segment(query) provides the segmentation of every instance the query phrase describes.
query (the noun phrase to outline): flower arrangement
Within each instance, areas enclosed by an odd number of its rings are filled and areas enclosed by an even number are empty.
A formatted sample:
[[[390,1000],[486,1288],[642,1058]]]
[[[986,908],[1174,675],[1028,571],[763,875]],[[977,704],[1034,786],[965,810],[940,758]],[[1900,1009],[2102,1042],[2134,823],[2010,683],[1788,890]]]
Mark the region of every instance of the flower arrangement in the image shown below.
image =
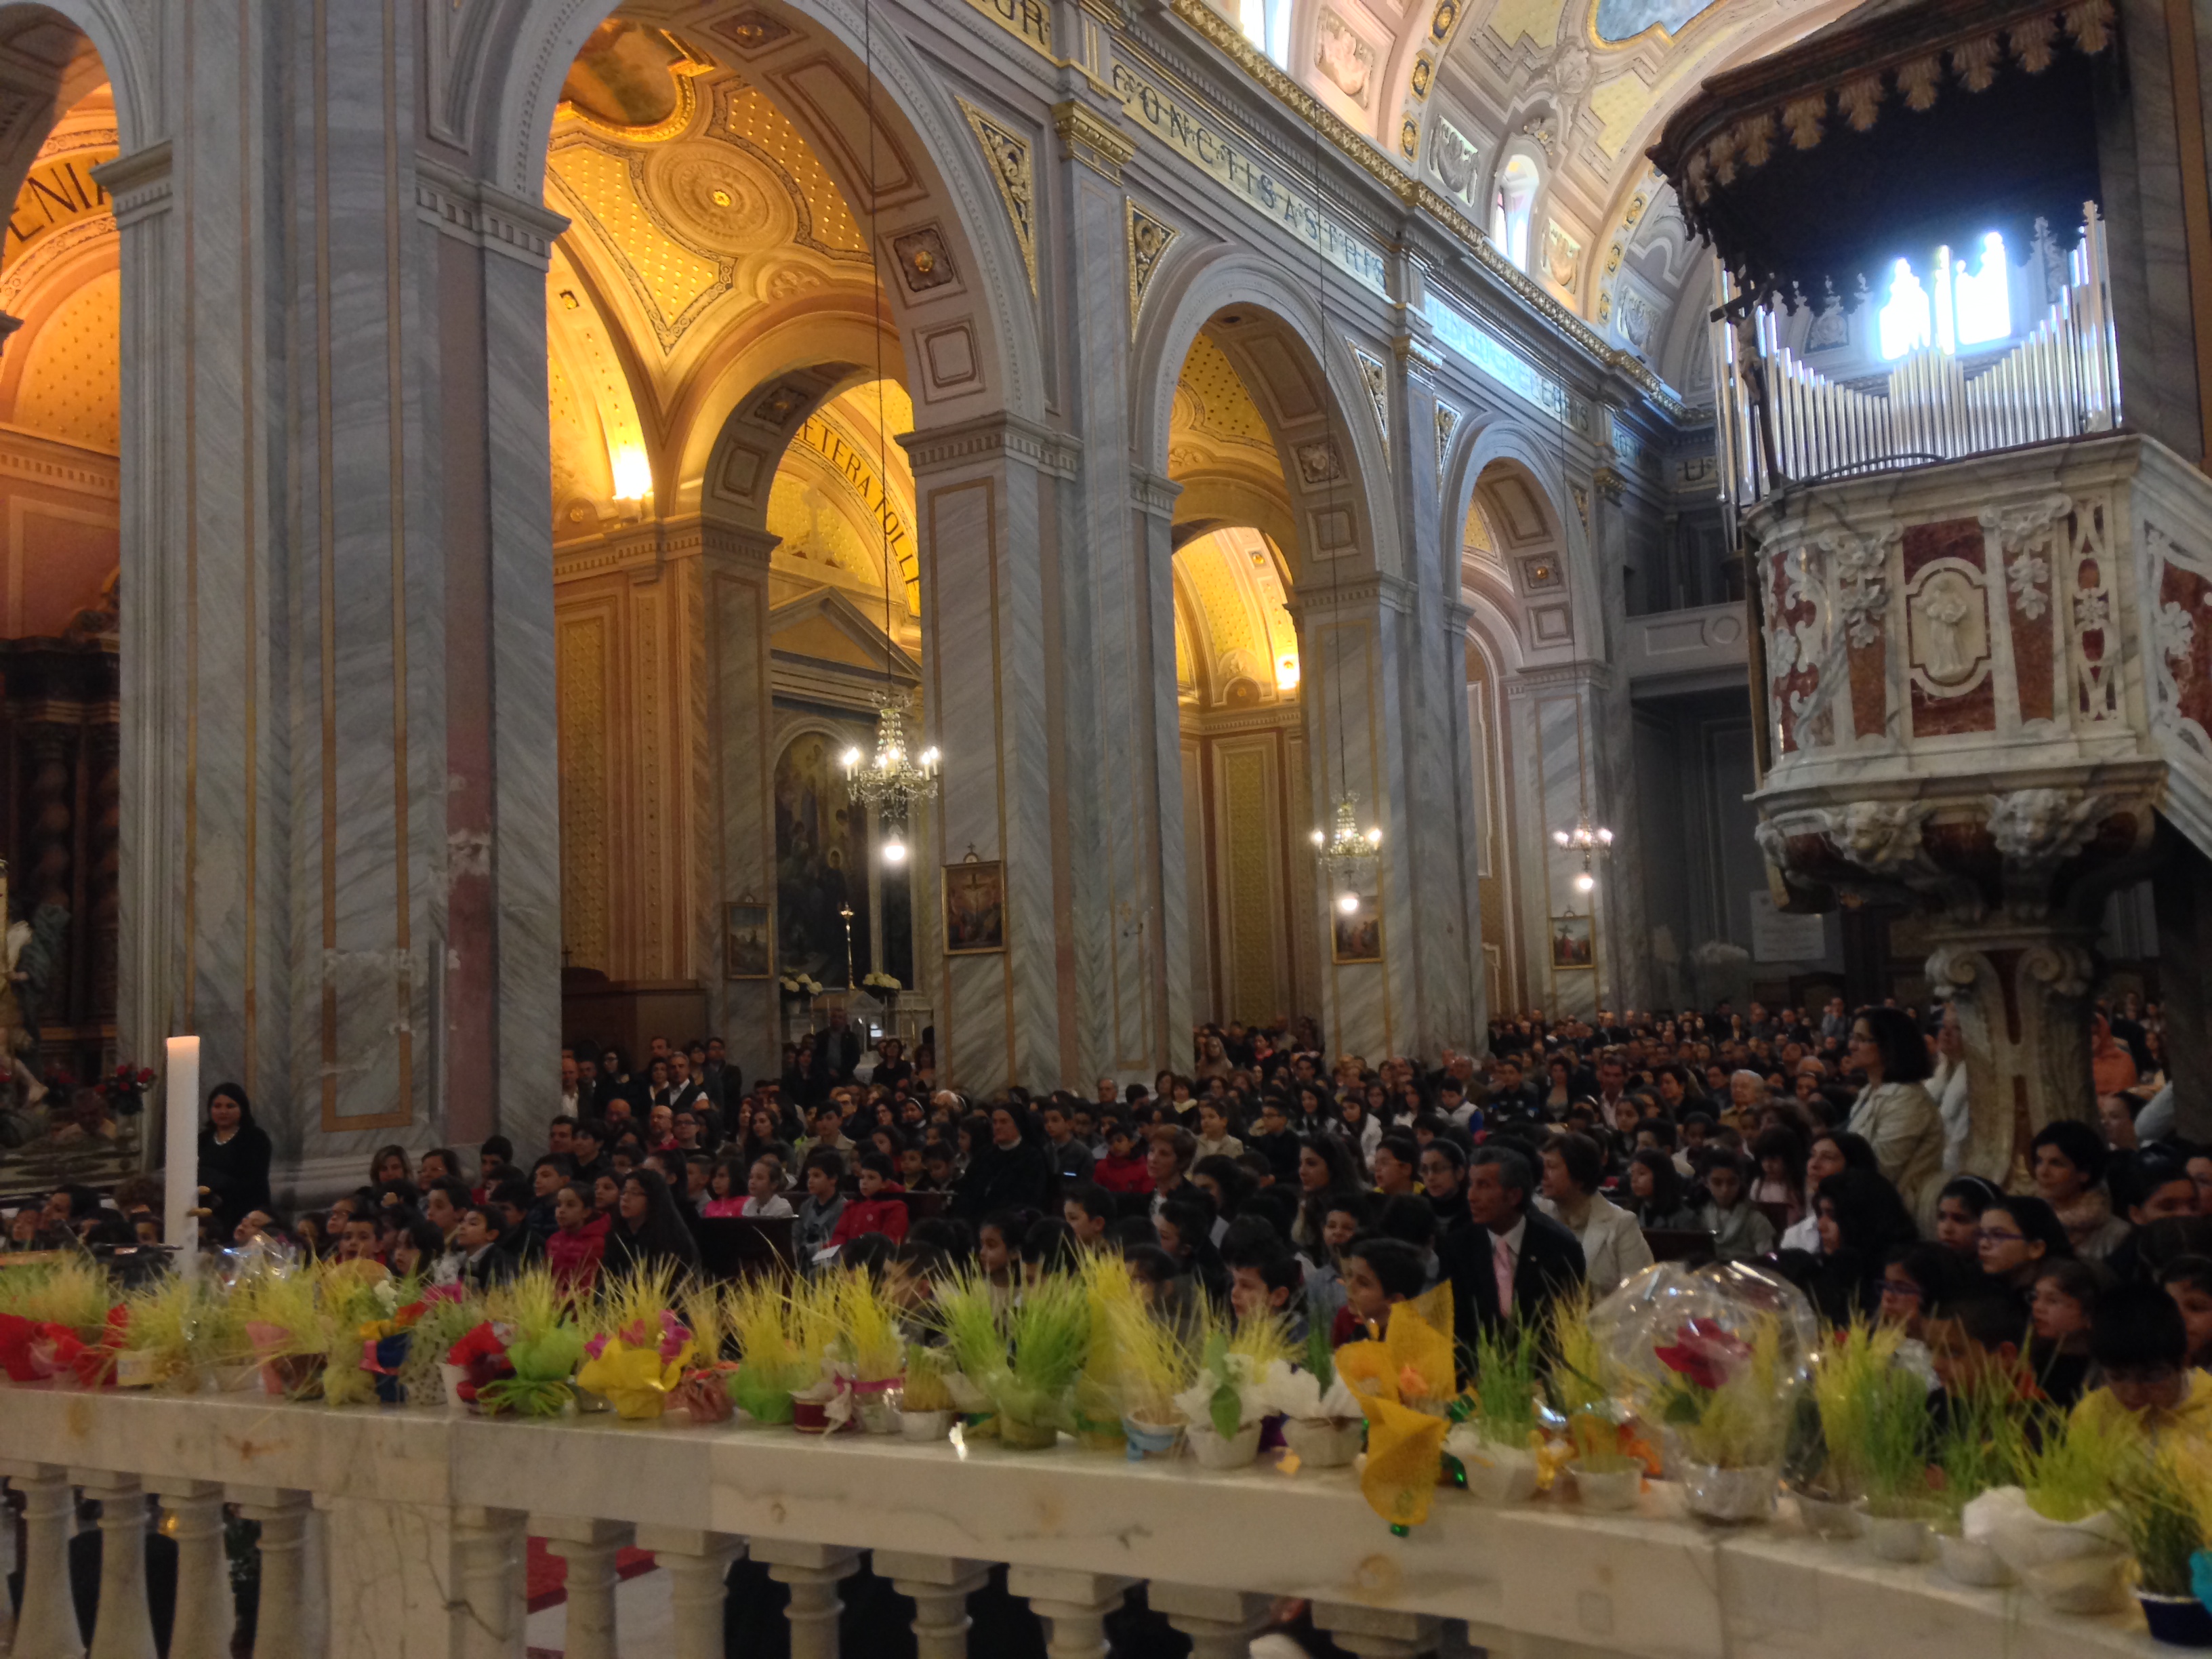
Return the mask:
[[[1367,1462],[1360,1475],[1363,1493],[1376,1513],[1399,1532],[1425,1521],[1443,1464],[1443,1449],[1455,1401],[1452,1310],[1447,1285],[1395,1306],[1382,1337],[1345,1345],[1335,1352],[1335,1367],[1361,1405],[1367,1424]]]
[[[783,995],[793,998],[811,997],[820,994],[824,988],[821,983],[805,973],[782,975],[778,981]]]
[[[1293,1423],[1340,1424],[1358,1422],[1362,1416],[1359,1401],[1337,1370],[1327,1318],[1311,1310],[1304,1346],[1294,1355],[1276,1360],[1268,1366],[1267,1387],[1270,1407]]]
[[[151,1068],[134,1067],[125,1064],[104,1075],[95,1088],[118,1116],[136,1115],[143,1110],[145,1096],[157,1080],[157,1074]]]
[[[903,989],[902,984],[896,976],[879,971],[873,971],[863,976],[862,985],[870,989],[896,994]]]
[[[1269,1405],[1266,1380],[1271,1368],[1286,1363],[1291,1352],[1283,1322],[1270,1316],[1252,1317],[1223,1324],[1209,1316],[1199,1328],[1197,1362],[1188,1386],[1174,1395],[1172,1403],[1189,1428],[1200,1432],[1194,1448],[1210,1448],[1206,1433],[1223,1442],[1233,1441],[1249,1429],[1256,1452],[1256,1430]]]

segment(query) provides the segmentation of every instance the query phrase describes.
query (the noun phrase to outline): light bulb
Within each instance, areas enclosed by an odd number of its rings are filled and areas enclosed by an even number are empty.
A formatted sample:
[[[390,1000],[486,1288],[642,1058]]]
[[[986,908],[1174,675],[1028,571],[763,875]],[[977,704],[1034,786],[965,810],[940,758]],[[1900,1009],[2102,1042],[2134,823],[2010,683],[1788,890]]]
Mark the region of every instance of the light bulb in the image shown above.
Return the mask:
[[[1553,838],[1557,845],[1562,848],[1570,847],[1572,838],[1569,831],[1563,830],[1553,830]]]
[[[1601,828],[1596,831],[1597,838],[1601,844],[1610,847],[1614,838],[1613,834],[1609,829]]]
[[[653,474],[650,460],[643,450],[634,447],[625,447],[612,457],[613,495],[619,501],[640,501],[653,493]]]
[[[1586,893],[1592,891],[1596,884],[1594,875],[1584,871],[1575,877],[1573,884],[1577,891]]]
[[[1340,896],[1337,903],[1339,910],[1346,915],[1352,915],[1358,911],[1360,902],[1359,897],[1356,893],[1347,892]]]
[[[862,759],[861,752],[857,747],[848,748],[842,757],[842,766],[849,770],[859,766]]]
[[[1366,839],[1371,846],[1379,847],[1382,837],[1382,832],[1379,826],[1370,829],[1367,833]]]
[[[1325,844],[1326,838],[1322,830],[1316,828],[1311,833],[1311,839],[1314,845],[1318,848]]]
[[[933,769],[938,765],[939,759],[939,751],[934,746],[924,750],[920,758],[920,764],[926,769]]]
[[[885,842],[882,850],[883,860],[888,865],[896,866],[903,863],[907,856],[907,848],[902,840],[895,833]]]

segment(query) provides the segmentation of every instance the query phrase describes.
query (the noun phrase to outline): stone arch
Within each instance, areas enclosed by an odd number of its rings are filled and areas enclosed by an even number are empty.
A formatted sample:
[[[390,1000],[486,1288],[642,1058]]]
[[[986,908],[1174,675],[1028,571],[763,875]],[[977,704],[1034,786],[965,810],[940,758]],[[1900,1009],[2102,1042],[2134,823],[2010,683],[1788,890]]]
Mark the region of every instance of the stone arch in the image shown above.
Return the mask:
[[[1495,495],[1508,479],[1527,504],[1513,503],[1524,520],[1532,508],[1537,520],[1517,546],[1500,550],[1513,580],[1510,603],[1500,607],[1516,623],[1516,649],[1538,661],[1586,659],[1599,654],[1603,646],[1601,596],[1592,544],[1581,513],[1561,505],[1570,493],[1554,433],[1539,430],[1515,418],[1494,416],[1463,422],[1447,463],[1442,496],[1448,533],[1458,536],[1479,496],[1486,488]],[[1537,558],[1547,553],[1555,556],[1562,581],[1555,591],[1547,580],[1514,568],[1515,558]],[[1547,615],[1547,631],[1565,623],[1565,634],[1538,631],[1538,614]],[[1492,499],[1492,509],[1506,503]],[[1564,605],[1564,618],[1554,615]]]
[[[731,1],[686,16],[684,32],[730,58],[799,131],[857,209],[866,213],[866,147],[848,137],[848,125],[865,128],[862,51],[873,68],[878,161],[877,260],[903,349],[919,427],[956,423],[1002,410],[1034,421],[1043,416],[1031,272],[981,150],[943,80],[895,29],[872,27],[852,0],[807,0],[803,7],[771,0]],[[504,15],[459,44],[447,76],[458,89],[447,110],[471,125],[482,166],[498,188],[534,203],[539,197],[553,113],[566,69],[593,29],[617,9],[606,0],[510,0]],[[932,253],[926,270],[899,263],[920,249]]]
[[[1133,354],[1132,448],[1140,467],[1165,477],[1173,402],[1180,372],[1201,329],[1210,332],[1255,396],[1275,441],[1299,535],[1282,546],[1297,581],[1316,574],[1323,538],[1343,533],[1322,520],[1330,509],[1351,514],[1352,550],[1327,562],[1340,574],[1406,574],[1406,562],[1388,485],[1389,469],[1384,443],[1352,351],[1305,286],[1254,250],[1224,246],[1199,253],[1161,275]]]
[[[9,94],[0,114],[0,191],[11,204],[55,119],[105,80],[113,90],[119,152],[125,157],[161,137],[150,112],[160,108],[140,33],[117,0],[50,0],[46,3],[0,3],[0,82]]]

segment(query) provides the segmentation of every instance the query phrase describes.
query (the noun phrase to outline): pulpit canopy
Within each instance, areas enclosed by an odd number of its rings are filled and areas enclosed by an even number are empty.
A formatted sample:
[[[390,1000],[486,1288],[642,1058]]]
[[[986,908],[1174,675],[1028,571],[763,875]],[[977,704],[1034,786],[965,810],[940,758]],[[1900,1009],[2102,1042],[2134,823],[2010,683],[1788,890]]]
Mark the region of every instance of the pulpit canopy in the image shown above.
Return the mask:
[[[2100,199],[2095,115],[2101,81],[2118,76],[2117,26],[2110,0],[2021,4],[2021,0],[1870,0],[1784,51],[1711,78],[1671,117],[1649,156],[1674,186],[1687,223],[1712,243],[1744,295],[1821,305],[1827,283],[1849,304],[1862,275],[1873,288],[1898,258],[1925,270],[1932,250],[1997,229],[2018,258],[2034,247],[2039,219],[2061,249],[2080,237],[2083,204]]]

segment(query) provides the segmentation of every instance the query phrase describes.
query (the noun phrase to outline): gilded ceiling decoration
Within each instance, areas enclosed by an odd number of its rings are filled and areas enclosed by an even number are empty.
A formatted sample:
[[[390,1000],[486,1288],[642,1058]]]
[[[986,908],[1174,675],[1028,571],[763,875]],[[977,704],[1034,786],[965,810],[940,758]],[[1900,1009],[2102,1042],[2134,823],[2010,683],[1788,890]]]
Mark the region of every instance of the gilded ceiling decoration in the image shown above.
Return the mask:
[[[1180,232],[1130,199],[1127,204],[1131,321],[1133,338],[1141,313],[1144,299],[1168,250]]]
[[[1034,185],[1030,143],[1018,132],[963,99],[956,99],[983,151],[1022,253],[1033,295],[1036,287],[1034,214]]]
[[[1299,679],[1299,655],[1295,627],[1286,605],[1285,584],[1276,554],[1265,537],[1248,526],[1209,532],[1186,543],[1175,556],[1179,678],[1205,707],[1228,707],[1274,701],[1293,693]]]

